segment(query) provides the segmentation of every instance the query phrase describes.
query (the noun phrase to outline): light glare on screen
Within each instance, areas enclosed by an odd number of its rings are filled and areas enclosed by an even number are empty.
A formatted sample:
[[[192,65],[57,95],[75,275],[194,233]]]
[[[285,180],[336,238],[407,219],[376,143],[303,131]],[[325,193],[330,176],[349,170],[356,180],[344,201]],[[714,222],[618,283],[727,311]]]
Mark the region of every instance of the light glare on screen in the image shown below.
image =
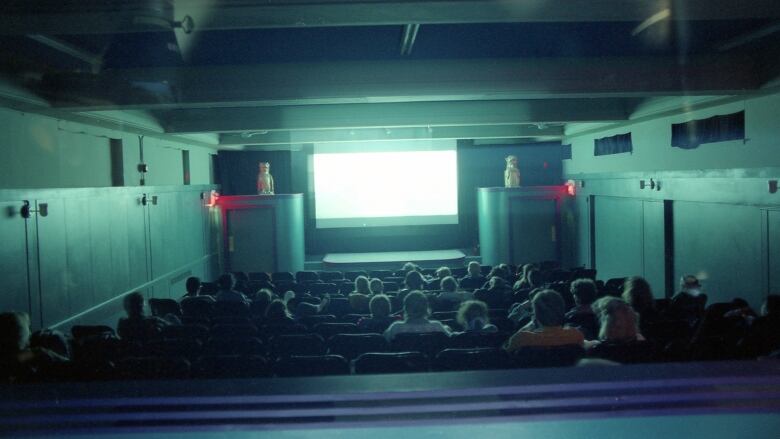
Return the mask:
[[[387,152],[314,154],[315,207],[317,219],[356,218],[393,218],[431,216],[457,216],[457,169],[456,152],[452,150],[439,151]]]

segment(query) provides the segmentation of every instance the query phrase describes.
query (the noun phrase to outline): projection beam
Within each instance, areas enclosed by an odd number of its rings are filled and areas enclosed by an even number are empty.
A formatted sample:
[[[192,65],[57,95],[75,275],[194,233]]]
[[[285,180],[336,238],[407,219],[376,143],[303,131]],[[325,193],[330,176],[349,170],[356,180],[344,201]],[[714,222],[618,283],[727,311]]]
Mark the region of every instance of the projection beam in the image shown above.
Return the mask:
[[[315,143],[384,141],[393,140],[458,139],[514,139],[525,138],[533,141],[550,140],[556,140],[563,137],[563,126],[507,125],[475,126],[411,127],[395,128],[345,129],[287,131],[268,131],[239,133],[229,133],[220,135],[220,145],[227,145],[237,144],[249,146],[254,145],[277,145]]]
[[[526,123],[587,122],[626,120],[633,109],[635,100],[613,99],[551,99],[549,100],[426,102],[370,104],[320,105],[279,107],[223,108],[180,110],[169,111],[161,115],[161,122],[168,133],[205,132],[286,131],[317,129],[330,129],[458,126],[481,125],[514,125]]]
[[[72,77],[48,82],[59,84],[57,89],[39,90],[51,99],[54,106],[77,111],[112,109],[166,109],[247,106],[470,100],[576,98],[745,94],[762,86],[757,61],[742,54],[690,58],[683,66],[674,58],[660,57],[602,58],[567,58],[524,60],[507,59],[370,61],[327,63],[296,63],[243,66],[131,69],[107,72],[93,78],[90,84],[84,76],[71,85]],[[142,86],[150,83],[168,84],[175,92],[168,96],[149,93]]]
[[[185,3],[190,10],[203,11],[194,23],[195,30],[247,29],[256,28],[366,25],[408,25],[412,16],[415,23],[569,22],[633,21],[640,22],[667,8],[671,11],[670,20],[727,20],[780,17],[780,4],[775,0],[754,0],[742,2],[731,0],[688,0],[684,2],[651,0],[587,0],[487,1],[481,0],[437,1],[363,0],[285,0],[258,2],[248,2],[244,0],[176,0],[176,4]],[[4,6],[4,11],[0,17],[0,34],[20,34],[37,33],[58,35],[71,34],[104,34],[160,30],[153,27],[139,25],[139,17],[159,15],[148,4],[154,3],[147,1],[104,2],[47,2],[30,2],[18,1]],[[173,21],[180,21],[184,18],[173,16]]]

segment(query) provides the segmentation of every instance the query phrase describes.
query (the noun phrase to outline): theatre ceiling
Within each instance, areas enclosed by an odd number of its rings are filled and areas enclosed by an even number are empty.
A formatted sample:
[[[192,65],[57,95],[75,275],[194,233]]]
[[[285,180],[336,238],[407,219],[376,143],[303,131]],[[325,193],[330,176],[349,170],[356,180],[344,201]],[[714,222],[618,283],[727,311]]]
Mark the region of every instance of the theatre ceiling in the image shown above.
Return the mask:
[[[516,1],[264,0],[165,0],[57,1],[5,0],[0,8],[0,105],[72,120],[117,124],[118,114],[134,116],[137,130],[155,130],[173,135],[202,134],[201,140],[225,148],[285,148],[306,143],[400,139],[474,139],[485,143],[559,140],[571,128],[611,123],[691,106],[704,106],[774,90],[780,70],[780,1],[688,0],[534,0]]]

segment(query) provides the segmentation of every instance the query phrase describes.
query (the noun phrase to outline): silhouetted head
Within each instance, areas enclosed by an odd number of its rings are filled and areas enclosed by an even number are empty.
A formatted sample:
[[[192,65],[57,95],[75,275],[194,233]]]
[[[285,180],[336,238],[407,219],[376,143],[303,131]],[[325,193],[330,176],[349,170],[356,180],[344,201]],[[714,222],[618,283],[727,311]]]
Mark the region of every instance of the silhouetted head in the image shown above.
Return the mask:
[[[197,295],[199,291],[201,284],[201,280],[197,277],[189,277],[186,281],[185,287],[188,295],[193,296]]]
[[[361,294],[366,294],[366,295],[370,294],[370,285],[369,281],[367,277],[362,275],[356,277],[354,283],[354,291]]]
[[[404,312],[406,320],[413,319],[426,318],[429,313],[429,306],[427,298],[424,294],[419,291],[412,291],[404,298]]]
[[[470,330],[480,329],[489,323],[488,312],[488,307],[484,302],[476,300],[462,302],[458,310],[456,319],[463,329]]]
[[[123,303],[124,307],[126,313],[129,318],[138,318],[143,317],[144,313],[144,305],[145,301],[142,293],[138,292],[132,292],[124,297]]]
[[[654,309],[654,301],[650,285],[644,278],[638,276],[634,276],[626,279],[624,283],[622,297],[624,301],[631,305],[634,310],[639,313],[643,313],[644,311]]]
[[[225,273],[220,276],[217,281],[218,287],[222,290],[231,290],[234,288],[236,281],[235,276],[231,273]]]
[[[571,283],[570,287],[570,291],[574,297],[575,303],[578,305],[591,305],[596,300],[597,292],[597,288],[594,281],[583,277],[582,279],[578,279]]]
[[[458,284],[456,280],[453,276],[447,276],[441,280],[440,285],[440,289],[444,291],[450,292],[454,292],[458,289]]]
[[[472,277],[479,277],[481,274],[481,267],[479,263],[475,261],[471,261],[468,265],[468,274]]]
[[[369,283],[369,289],[371,294],[382,294],[384,290],[384,285],[382,280],[378,278],[372,278]]]
[[[534,317],[539,325],[545,327],[562,326],[565,319],[565,303],[560,294],[552,290],[543,290],[534,295],[532,302]]]
[[[20,352],[28,347],[30,338],[30,324],[29,317],[26,313],[18,312],[6,312],[0,314],[0,351],[3,355],[14,354]]]
[[[411,271],[406,274],[405,279],[405,285],[407,289],[414,290],[418,290],[423,288],[424,280],[421,273],[417,271]]]
[[[391,307],[391,303],[389,297],[383,294],[378,294],[373,296],[369,302],[369,309],[372,316],[376,318],[384,318],[390,315]]]

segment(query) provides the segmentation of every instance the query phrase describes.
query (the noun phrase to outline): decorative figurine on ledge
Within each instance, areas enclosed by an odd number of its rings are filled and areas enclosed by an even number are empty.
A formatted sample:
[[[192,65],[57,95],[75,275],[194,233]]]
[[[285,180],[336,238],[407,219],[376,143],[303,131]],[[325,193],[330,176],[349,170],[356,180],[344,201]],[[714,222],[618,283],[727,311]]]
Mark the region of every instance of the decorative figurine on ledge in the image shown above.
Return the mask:
[[[270,163],[266,162],[259,162],[259,170],[257,180],[257,195],[263,195],[274,194],[274,181],[272,176],[270,173]]]
[[[520,173],[517,166],[518,161],[516,156],[510,155],[506,157],[506,167],[504,175],[505,187],[520,187]]]

